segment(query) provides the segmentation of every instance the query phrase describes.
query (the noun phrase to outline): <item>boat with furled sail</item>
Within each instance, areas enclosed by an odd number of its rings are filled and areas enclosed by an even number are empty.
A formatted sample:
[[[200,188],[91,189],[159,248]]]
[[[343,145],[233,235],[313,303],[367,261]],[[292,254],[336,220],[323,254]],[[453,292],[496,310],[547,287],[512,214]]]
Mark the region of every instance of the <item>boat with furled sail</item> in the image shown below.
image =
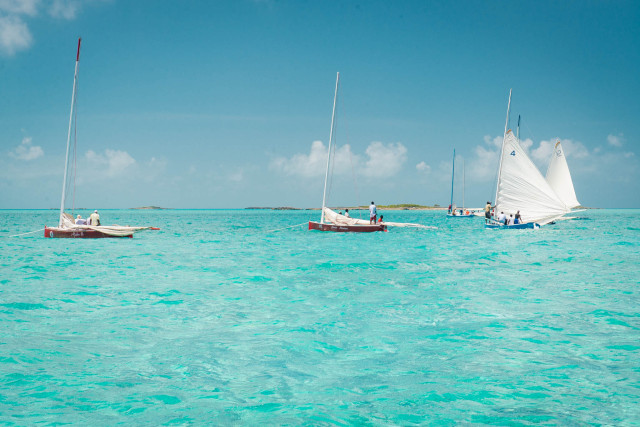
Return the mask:
[[[528,228],[538,228],[561,217],[571,211],[559,197],[528,156],[511,130],[507,129],[508,125],[511,96],[510,90],[503,142],[501,149],[495,199],[495,214],[504,212],[507,216],[519,213],[522,219],[520,224],[506,225],[492,219],[485,222],[485,228],[509,228],[513,229]]]
[[[113,225],[106,226],[100,225],[84,225],[76,224],[72,216],[64,211],[67,192],[67,184],[70,180],[69,165],[72,124],[75,123],[79,57],[80,53],[81,39],[79,37],[78,42],[75,66],[71,105],[65,162],[59,220],[58,227],[51,227],[45,226],[44,231],[44,237],[51,238],[97,238],[120,237],[133,237],[134,232],[147,229],[158,229],[151,227],[137,227]],[[73,154],[75,159],[77,137],[74,125],[74,147]],[[72,173],[75,177],[75,164]]]
[[[327,207],[326,205],[327,185],[332,157],[332,146],[333,146],[335,118],[340,75],[338,71],[337,75],[334,96],[328,151],[327,162],[325,176],[322,206],[321,217],[320,222],[310,221],[308,225],[309,230],[329,231],[338,232],[366,232],[387,231],[387,226],[383,224],[374,224],[361,220],[340,215]]]

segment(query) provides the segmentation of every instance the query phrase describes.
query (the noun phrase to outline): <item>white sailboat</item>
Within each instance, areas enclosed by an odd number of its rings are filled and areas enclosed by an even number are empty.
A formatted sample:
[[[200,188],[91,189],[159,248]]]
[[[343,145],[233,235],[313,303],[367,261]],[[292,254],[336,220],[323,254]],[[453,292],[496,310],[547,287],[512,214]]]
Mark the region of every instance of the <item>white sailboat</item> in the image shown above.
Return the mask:
[[[507,130],[511,97],[510,91],[505,129],[501,151],[495,200],[495,214],[497,215],[503,212],[508,216],[519,212],[523,223],[507,226],[491,220],[484,225],[488,228],[536,228],[542,225],[547,224],[571,211],[566,204],[561,200],[542,175],[521,146],[511,130]]]
[[[555,192],[568,208],[573,209],[579,207],[580,203],[577,199],[572,179],[563,149],[559,139],[555,145],[547,171],[546,176],[546,180]]]
[[[450,203],[447,215],[448,218],[471,218],[475,216],[472,212],[465,208],[464,191],[465,191],[464,164],[463,165],[463,174],[462,197],[462,208],[457,208],[454,204],[454,189],[455,167],[455,159],[456,157],[454,148],[453,155],[452,173],[451,196]]]
[[[66,148],[65,166],[64,170],[62,192],[59,217],[59,222],[57,227],[44,227],[44,237],[51,238],[94,238],[117,237],[133,237],[133,233],[140,230],[149,229],[158,229],[153,227],[136,227],[113,225],[109,226],[95,225],[83,225],[75,224],[73,216],[64,212],[67,193],[67,187],[69,168],[69,159],[71,140],[72,123],[75,117],[79,59],[81,42],[79,37],[78,42],[75,66],[68,134]],[[74,145],[77,143],[74,137]],[[76,153],[75,146],[73,152]]]

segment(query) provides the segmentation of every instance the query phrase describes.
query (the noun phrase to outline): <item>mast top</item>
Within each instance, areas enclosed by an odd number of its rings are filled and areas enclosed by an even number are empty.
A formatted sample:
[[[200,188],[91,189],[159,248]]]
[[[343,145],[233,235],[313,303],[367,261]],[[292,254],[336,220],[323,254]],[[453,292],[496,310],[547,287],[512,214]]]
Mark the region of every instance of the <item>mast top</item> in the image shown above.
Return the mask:
[[[77,53],[76,62],[80,61],[79,60],[80,51],[81,41],[81,37],[79,37],[78,42]]]

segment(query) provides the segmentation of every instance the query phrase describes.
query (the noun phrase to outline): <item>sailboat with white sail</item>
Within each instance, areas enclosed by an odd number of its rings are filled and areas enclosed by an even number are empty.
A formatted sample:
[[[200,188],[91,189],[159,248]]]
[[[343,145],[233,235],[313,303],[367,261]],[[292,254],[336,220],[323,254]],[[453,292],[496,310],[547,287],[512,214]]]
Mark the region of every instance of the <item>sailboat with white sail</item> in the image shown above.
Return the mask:
[[[81,225],[75,223],[73,216],[64,211],[67,192],[67,183],[69,180],[69,165],[72,128],[76,115],[76,102],[78,78],[78,71],[81,41],[79,37],[78,42],[74,76],[68,134],[66,148],[65,166],[63,178],[62,195],[60,207],[59,222],[57,227],[51,227],[45,226],[44,231],[44,237],[51,238],[95,238],[118,237],[133,237],[134,232],[147,229],[158,229],[153,227],[136,227],[113,225],[108,226],[96,225]],[[77,140],[75,137],[75,126],[74,129],[74,154]],[[75,168],[73,168],[73,174],[75,174]]]
[[[485,228],[538,228],[553,221],[571,211],[551,187],[528,156],[511,130],[507,129],[508,125],[511,100],[511,90],[510,92],[503,141],[501,149],[495,199],[495,214],[503,213],[507,216],[520,214],[521,220],[518,224],[506,225],[494,220],[490,220],[485,223]]]
[[[555,192],[565,204],[568,208],[573,209],[579,207],[580,203],[577,199],[572,179],[563,149],[559,139],[555,145],[546,174],[546,180]]]
[[[450,203],[447,215],[448,218],[470,218],[474,217],[474,214],[465,208],[465,204],[464,193],[465,189],[464,166],[463,162],[463,174],[462,197],[462,208],[457,208],[454,203],[455,162],[456,156],[454,148],[453,153],[452,178],[451,191],[451,196]]]

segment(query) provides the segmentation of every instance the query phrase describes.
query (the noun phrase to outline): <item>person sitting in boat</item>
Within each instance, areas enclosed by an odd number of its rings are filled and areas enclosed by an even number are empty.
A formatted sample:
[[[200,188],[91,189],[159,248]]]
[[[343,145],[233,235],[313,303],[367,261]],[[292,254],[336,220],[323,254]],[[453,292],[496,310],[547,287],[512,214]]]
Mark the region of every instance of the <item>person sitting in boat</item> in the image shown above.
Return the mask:
[[[510,214],[510,217],[508,219],[508,225],[514,225],[514,219],[513,214]]]
[[[77,215],[75,222],[76,225],[86,225],[87,223],[86,219],[84,219],[80,216],[82,215]]]
[[[381,215],[378,222],[380,224],[384,223],[383,222],[383,215]]]
[[[100,218],[97,210],[95,210],[94,213],[91,214],[89,218],[88,225],[99,226],[100,224]]]
[[[369,205],[370,215],[370,224],[374,224],[376,223],[377,215],[377,209],[375,204],[372,200],[370,207]]]
[[[350,210],[346,209],[345,210],[344,216],[348,217],[349,218],[350,216],[349,211]]]
[[[520,211],[518,210],[515,216],[515,221],[518,221],[515,223],[522,223],[522,219],[520,213]]]
[[[507,224],[506,220],[507,218],[505,214],[501,210],[501,212],[498,218],[498,222],[499,222],[506,225]]]
[[[461,217],[463,214],[463,209],[461,209],[459,210]]]
[[[514,224],[519,224],[521,223],[517,214],[516,213],[516,217],[514,219],[513,224],[516,225]]]
[[[465,216],[466,214],[467,216],[470,214],[469,210],[466,210],[465,212]]]
[[[448,212],[449,214],[452,213],[452,207],[451,203],[448,207]]]

